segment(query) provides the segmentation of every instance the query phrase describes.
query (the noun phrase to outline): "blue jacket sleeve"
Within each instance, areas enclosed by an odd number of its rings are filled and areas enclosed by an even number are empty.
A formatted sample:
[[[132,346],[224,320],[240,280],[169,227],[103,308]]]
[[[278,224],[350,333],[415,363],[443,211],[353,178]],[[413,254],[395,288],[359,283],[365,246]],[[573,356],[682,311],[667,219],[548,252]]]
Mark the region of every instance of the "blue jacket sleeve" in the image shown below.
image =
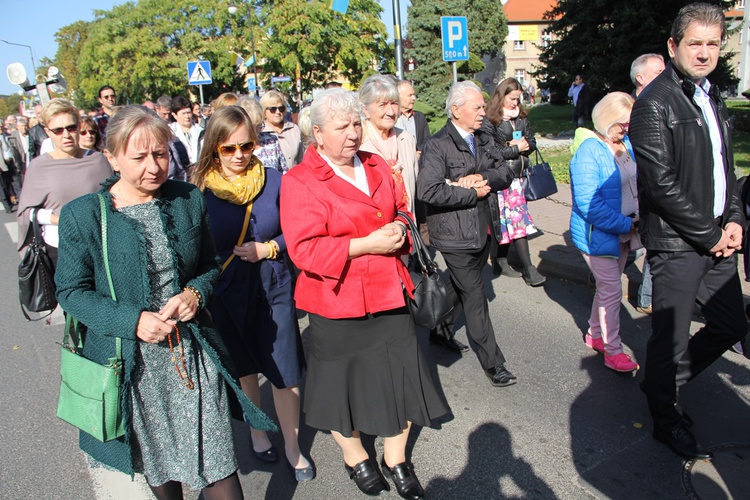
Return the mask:
[[[612,208],[606,201],[608,190],[602,188],[607,179],[602,177],[603,173],[602,161],[607,161],[608,159],[597,150],[599,146],[596,139],[587,139],[580,147],[571,161],[570,165],[571,187],[576,206],[584,220],[599,230],[616,235],[629,233],[633,221],[629,217]],[[616,169],[612,175],[620,175]],[[608,160],[614,162],[613,158]]]

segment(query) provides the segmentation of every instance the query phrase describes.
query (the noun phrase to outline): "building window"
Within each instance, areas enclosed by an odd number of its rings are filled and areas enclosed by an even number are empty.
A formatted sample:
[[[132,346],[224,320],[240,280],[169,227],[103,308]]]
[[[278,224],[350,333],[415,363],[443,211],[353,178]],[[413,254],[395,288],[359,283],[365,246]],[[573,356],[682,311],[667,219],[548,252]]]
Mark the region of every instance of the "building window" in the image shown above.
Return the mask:
[[[525,85],[525,79],[526,73],[524,69],[516,69],[515,72],[514,76],[516,80],[518,80],[521,84]]]
[[[525,50],[525,42],[516,40],[515,42],[514,40],[514,50],[520,51]]]
[[[739,9],[744,9],[745,5],[745,0],[739,0],[738,2],[737,0],[736,8]]]
[[[541,40],[541,47],[544,48],[548,47],[551,43],[552,39],[552,36],[550,32],[546,31],[542,33]]]

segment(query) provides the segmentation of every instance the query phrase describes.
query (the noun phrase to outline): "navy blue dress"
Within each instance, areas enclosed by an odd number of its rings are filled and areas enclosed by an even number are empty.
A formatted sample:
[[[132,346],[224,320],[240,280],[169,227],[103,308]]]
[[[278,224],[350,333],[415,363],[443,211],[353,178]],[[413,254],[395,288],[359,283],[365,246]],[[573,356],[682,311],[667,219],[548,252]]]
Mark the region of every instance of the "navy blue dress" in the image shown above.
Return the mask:
[[[298,385],[304,373],[304,359],[293,297],[293,281],[284,237],[281,233],[279,214],[279,197],[282,174],[273,169],[265,168],[266,180],[264,188],[254,201],[249,225],[244,242],[273,240],[279,245],[279,256],[274,260],[266,259],[253,263],[235,257],[219,278],[208,306],[214,321],[231,355],[240,376],[261,373],[278,389]],[[207,188],[205,194],[213,237],[222,263],[229,258],[240,236],[247,206],[232,204],[216,196]]]

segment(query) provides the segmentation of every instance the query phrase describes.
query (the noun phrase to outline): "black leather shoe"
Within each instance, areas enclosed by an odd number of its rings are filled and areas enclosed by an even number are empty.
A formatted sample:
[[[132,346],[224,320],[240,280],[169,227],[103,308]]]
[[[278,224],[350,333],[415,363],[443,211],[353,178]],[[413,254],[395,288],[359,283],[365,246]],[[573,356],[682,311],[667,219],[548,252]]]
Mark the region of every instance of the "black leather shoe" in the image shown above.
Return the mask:
[[[381,462],[381,468],[386,478],[392,480],[400,496],[407,500],[420,500],[424,498],[424,491],[412,469],[405,461],[392,467],[388,467],[383,458]]]
[[[654,429],[653,435],[654,439],[663,443],[669,447],[673,452],[685,459],[700,459],[709,460],[713,458],[713,454],[703,448],[692,434],[687,427],[682,426],[670,431],[666,431],[658,429]]]
[[[465,352],[469,351],[469,347],[461,342],[453,338],[449,339],[437,334],[435,330],[431,330],[429,340],[435,344],[440,345],[445,348],[456,352]]]
[[[253,450],[255,457],[264,462],[269,463],[273,463],[277,462],[279,458],[276,450],[272,445],[270,448],[262,452],[258,452]]]
[[[350,479],[353,479],[358,488],[367,495],[373,496],[377,496],[386,491],[390,490],[389,485],[369,459],[361,462],[352,467],[345,464],[345,470],[348,472]]]
[[[503,366],[503,363],[493,368],[484,371],[494,387],[504,387],[516,384],[517,378]]]

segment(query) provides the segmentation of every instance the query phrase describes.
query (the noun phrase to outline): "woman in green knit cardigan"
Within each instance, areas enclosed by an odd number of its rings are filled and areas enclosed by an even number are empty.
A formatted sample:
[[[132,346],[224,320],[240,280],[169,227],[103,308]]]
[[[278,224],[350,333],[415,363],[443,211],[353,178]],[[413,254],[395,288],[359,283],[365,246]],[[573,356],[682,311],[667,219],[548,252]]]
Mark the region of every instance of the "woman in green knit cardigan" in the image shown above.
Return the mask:
[[[64,310],[89,328],[83,354],[102,365],[115,355],[115,337],[121,337],[124,371],[121,404],[126,433],[122,438],[103,443],[81,431],[80,448],[95,459],[128,474],[143,472],[157,499],[182,498],[182,483],[203,491],[205,498],[242,499],[231,427],[231,415],[244,418],[257,429],[272,429],[275,425],[243,395],[222,340],[201,313],[219,274],[219,262],[212,240],[204,198],[198,189],[189,184],[167,180],[169,161],[168,144],[171,134],[165,122],[144,108],[128,105],[108,124],[107,156],[118,175],[106,182],[97,194],[86,195],[65,205],[61,211],[59,257],[56,278],[58,299]],[[107,214],[108,256],[117,301],[111,299],[102,250],[100,195],[104,198]]]

